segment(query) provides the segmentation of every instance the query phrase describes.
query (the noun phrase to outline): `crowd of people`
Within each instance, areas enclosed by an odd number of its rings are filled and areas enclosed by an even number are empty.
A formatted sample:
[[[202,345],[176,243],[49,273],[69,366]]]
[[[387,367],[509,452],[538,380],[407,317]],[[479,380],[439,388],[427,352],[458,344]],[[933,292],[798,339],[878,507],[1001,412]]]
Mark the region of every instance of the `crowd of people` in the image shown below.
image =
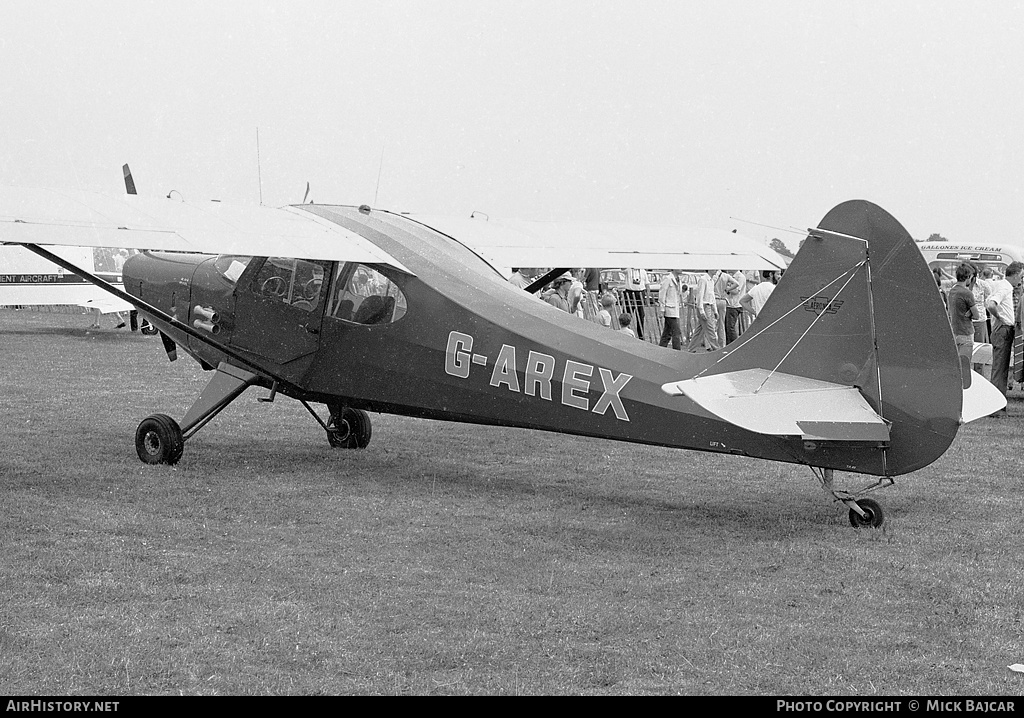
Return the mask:
[[[650,342],[692,352],[717,350],[736,340],[761,309],[780,276],[779,272],[762,270],[760,283],[753,282],[741,270],[708,270],[695,276],[678,269],[665,273],[654,296],[646,290],[646,272],[640,272],[642,289],[620,288],[616,292],[601,284],[600,270],[579,268],[554,277],[539,295],[542,300],[558,309]],[[533,282],[528,269],[514,268],[509,283],[524,289]]]
[[[735,270],[710,270],[696,274],[677,269],[664,273],[654,298],[645,289],[619,288],[617,293],[602,285],[598,269],[575,269],[555,277],[539,297],[558,309],[664,347],[692,352],[715,351],[735,341],[759,313],[782,275],[779,271],[761,270],[759,282],[753,282],[746,272]],[[1013,381],[1024,382],[1023,376],[1013,376],[1011,361],[1015,337],[1021,336],[1021,293],[1024,264],[1014,261],[1000,277],[990,266],[980,267],[965,261],[956,268],[954,277],[937,268],[932,271],[946,306],[962,366],[982,370],[1004,396]],[[991,344],[991,373],[973,358],[978,344]],[[510,283],[525,289],[532,281],[526,270],[515,268]]]
[[[991,267],[980,268],[969,262],[963,262],[955,268],[955,283],[949,288],[941,270],[936,268],[933,273],[946,306],[962,367],[966,371],[973,366],[980,369],[973,360],[976,344],[990,344],[992,357],[990,381],[1005,396],[1012,380],[1021,381],[1021,376],[1011,378],[1011,360],[1015,338],[1021,331],[1021,304],[1019,290],[1021,286],[1023,265],[1019,262],[1011,262],[1002,278],[996,276]],[[1006,416],[1006,409],[992,416]],[[964,386],[968,386],[968,380],[965,376]]]
[[[666,347],[671,343],[673,349],[682,349],[683,336],[686,332],[686,348],[688,352],[715,351],[734,342],[760,311],[780,277],[780,273],[773,270],[762,270],[760,283],[752,284],[742,270],[708,270],[698,275],[694,286],[681,282],[682,270],[672,270],[663,280],[659,289],[656,312],[663,321],[663,331],[659,344]]]

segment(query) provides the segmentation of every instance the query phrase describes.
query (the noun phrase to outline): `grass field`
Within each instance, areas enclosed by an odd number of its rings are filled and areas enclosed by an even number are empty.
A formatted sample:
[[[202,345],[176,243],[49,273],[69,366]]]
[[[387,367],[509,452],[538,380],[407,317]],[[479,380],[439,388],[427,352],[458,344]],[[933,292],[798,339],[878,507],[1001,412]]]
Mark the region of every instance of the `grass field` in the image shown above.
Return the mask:
[[[332,450],[303,407],[288,399],[259,404],[252,389],[188,443],[177,467],[142,465],[132,445],[136,424],[149,413],[183,414],[207,377],[189,357],[168,364],[158,340],[108,329],[86,332],[89,317],[0,310],[0,418],[0,694],[621,694],[1020,695],[1024,678],[1006,667],[1024,660],[1024,597],[1021,590],[1024,503],[1020,464],[1024,400],[1014,392],[1008,418],[970,423],[941,460],[877,495],[888,512],[884,530],[852,529],[845,509],[826,499],[808,469],[753,460],[529,432],[374,415],[374,442],[364,451]],[[864,479],[842,474],[838,483],[858,487]]]

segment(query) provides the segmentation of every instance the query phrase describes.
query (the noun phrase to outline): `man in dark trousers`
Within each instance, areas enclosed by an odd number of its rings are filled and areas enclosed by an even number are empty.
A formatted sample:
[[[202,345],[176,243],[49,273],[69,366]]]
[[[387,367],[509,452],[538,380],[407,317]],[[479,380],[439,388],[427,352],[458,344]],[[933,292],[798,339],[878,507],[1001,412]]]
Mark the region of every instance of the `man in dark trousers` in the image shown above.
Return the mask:
[[[1014,342],[1016,317],[1013,296],[1014,290],[1021,282],[1024,265],[1015,261],[1008,265],[1004,279],[993,281],[993,291],[986,301],[986,307],[992,315],[992,329],[990,339],[992,346],[992,384],[1006,396],[1011,352]],[[1008,413],[1005,408],[993,416],[1004,416]]]

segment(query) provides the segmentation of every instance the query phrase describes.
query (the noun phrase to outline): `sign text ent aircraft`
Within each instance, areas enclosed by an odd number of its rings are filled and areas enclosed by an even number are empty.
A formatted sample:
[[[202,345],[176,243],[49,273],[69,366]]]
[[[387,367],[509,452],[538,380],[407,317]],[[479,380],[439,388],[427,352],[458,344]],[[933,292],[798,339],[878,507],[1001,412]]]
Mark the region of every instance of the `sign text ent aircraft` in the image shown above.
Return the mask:
[[[538,223],[418,217],[363,207],[312,204],[275,209],[135,196],[112,198],[88,193],[0,189],[0,242],[21,244],[102,286],[102,280],[59,259],[40,244],[90,245],[148,250],[129,258],[123,269],[125,291],[109,290],[134,305],[160,330],[169,357],[182,347],[214,375],[181,421],[159,413],[142,420],[136,434],[137,453],[147,463],[176,463],[186,442],[241,393],[254,384],[303,402],[335,447],[364,448],[372,436],[368,411],[516,427],[755,457],[810,466],[829,495],[848,505],[853,525],[880,525],[881,506],[864,494],[937,459],[950,446],[961,423],[998,409],[1003,397],[982,379],[963,380],[948,320],[931,274],[908,233],[887,212],[863,200],[835,207],[810,234],[751,328],[724,350],[691,355],[641,342],[548,306],[505,282],[494,266],[617,266],[743,269],[778,267],[769,249],[728,232],[693,232],[662,226]],[[833,487],[834,470],[872,475],[877,480],[853,494]],[[312,404],[326,405],[327,419],[320,418]]]
[[[0,306],[19,305],[75,305],[85,308],[98,310],[102,313],[125,312],[134,308],[131,304],[90,283],[79,276],[37,256],[22,247],[4,245],[0,250]],[[120,265],[120,255],[113,250],[105,251],[101,248],[85,247],[61,247],[53,251],[67,261],[92,273],[119,288],[123,288]]]

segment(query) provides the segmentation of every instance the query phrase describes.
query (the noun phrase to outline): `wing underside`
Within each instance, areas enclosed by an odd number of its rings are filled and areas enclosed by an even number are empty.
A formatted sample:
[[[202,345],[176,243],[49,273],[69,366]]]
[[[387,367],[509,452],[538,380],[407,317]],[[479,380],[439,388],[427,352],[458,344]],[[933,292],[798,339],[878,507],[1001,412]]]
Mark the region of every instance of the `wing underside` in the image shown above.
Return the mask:
[[[302,258],[387,264],[409,272],[397,259],[358,234],[304,210],[302,206],[279,208],[236,205],[214,201],[186,202],[179,199],[133,195],[111,196],[85,191],[0,187],[0,243],[126,248],[257,256],[293,256]],[[785,266],[782,258],[767,246],[738,234],[718,229],[694,229],[675,226],[590,222],[545,222],[403,215],[449,236],[478,253],[494,266],[571,266],[709,269],[777,269]]]

